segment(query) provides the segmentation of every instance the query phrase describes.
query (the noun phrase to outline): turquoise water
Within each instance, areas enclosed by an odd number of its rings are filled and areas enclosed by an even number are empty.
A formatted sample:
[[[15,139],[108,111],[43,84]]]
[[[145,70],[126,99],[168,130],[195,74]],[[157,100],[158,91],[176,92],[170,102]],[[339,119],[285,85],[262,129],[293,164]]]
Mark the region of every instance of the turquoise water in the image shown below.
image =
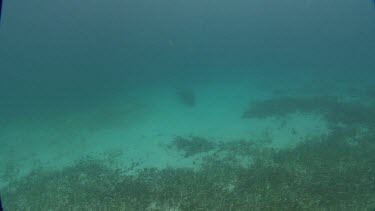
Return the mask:
[[[370,210],[375,208],[375,181],[372,176],[375,170],[371,164],[375,159],[370,150],[375,148],[375,113],[375,9],[372,1],[343,0],[339,2],[331,0],[321,1],[300,0],[236,1],[166,1],[66,1],[56,2],[32,0],[25,2],[5,1],[0,33],[0,187],[5,210],[282,210],[300,209]]]

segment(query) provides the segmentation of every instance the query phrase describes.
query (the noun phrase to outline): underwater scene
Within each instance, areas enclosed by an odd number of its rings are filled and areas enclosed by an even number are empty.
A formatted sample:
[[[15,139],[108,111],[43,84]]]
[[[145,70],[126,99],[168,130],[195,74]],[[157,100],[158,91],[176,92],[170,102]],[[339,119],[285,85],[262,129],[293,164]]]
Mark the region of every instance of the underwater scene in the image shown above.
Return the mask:
[[[78,210],[171,211],[302,210],[375,210],[375,3],[371,0],[235,0],[140,0],[106,1],[81,0],[51,1],[43,0],[11,1],[3,0],[0,28],[0,189],[1,203],[5,211],[55,211]]]

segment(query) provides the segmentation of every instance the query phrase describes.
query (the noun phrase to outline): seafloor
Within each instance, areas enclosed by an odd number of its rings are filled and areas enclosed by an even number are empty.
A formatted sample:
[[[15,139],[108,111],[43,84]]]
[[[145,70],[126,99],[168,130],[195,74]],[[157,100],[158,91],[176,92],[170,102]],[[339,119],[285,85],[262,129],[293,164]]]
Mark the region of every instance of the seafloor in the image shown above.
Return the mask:
[[[257,83],[257,78],[246,82],[226,80],[197,82],[193,86],[155,85],[118,93],[100,103],[61,112],[42,112],[14,118],[10,116],[1,119],[0,178],[3,203],[7,210],[302,210],[374,210],[375,203],[375,89],[371,87],[362,87],[346,85],[312,86],[299,85],[292,87]]]

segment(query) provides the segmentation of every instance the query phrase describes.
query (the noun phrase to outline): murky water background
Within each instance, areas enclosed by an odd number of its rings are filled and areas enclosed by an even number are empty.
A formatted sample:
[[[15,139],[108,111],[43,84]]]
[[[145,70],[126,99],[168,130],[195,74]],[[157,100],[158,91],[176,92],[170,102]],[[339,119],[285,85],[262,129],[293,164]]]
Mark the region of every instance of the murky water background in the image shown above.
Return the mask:
[[[360,172],[373,172],[372,159],[365,149],[372,149],[375,128],[372,120],[375,103],[375,9],[372,1],[306,1],[290,0],[281,2],[276,0],[260,1],[165,1],[60,1],[31,0],[26,2],[5,0],[0,35],[0,180],[4,204],[14,210],[36,209],[155,210],[239,209],[348,208],[369,209],[375,207],[371,191],[354,193],[350,185],[337,187],[323,184],[338,192],[330,194],[323,190],[297,182],[303,171],[317,181],[323,181],[314,172],[324,171],[312,165],[310,154],[321,154],[319,162],[329,163],[328,169],[350,169],[353,160],[362,160]],[[193,190],[185,190],[194,180],[176,183],[181,169],[199,171],[198,175],[189,177],[199,178],[211,164],[215,170],[208,172],[209,183],[226,184],[218,190],[199,185]],[[98,201],[104,197],[111,198],[111,204],[106,201],[101,205],[89,200],[87,194],[106,181],[112,181],[114,186],[143,193],[134,195],[117,190],[111,190],[98,196]],[[275,180],[268,175],[284,171],[286,167],[279,163],[285,154],[287,162],[290,182],[281,175],[275,184],[288,184],[280,188],[273,186],[267,193],[260,191],[257,196],[247,193],[254,188],[240,189],[251,183],[259,185],[258,190],[269,186]],[[362,179],[331,174],[324,176],[335,184],[350,184],[359,183],[358,187],[371,187],[375,182],[362,173]],[[152,192],[157,187],[145,183],[144,170],[155,167],[159,172],[146,174],[153,178],[161,178],[175,185],[173,190],[162,189]],[[219,205],[204,197],[194,205],[194,195],[198,192],[228,199],[228,203]],[[72,180],[89,189],[73,194],[67,191],[56,196],[54,185],[68,189],[73,185]],[[115,163],[123,172],[115,178],[109,177],[110,173],[97,165],[111,166]],[[321,142],[334,144],[316,146],[315,151],[303,151],[319,137]],[[277,202],[277,194],[285,191],[287,186],[290,192],[285,203]],[[168,191],[176,193],[184,190],[186,195],[183,201],[167,195]],[[316,191],[302,199],[294,195],[307,189]],[[300,153],[307,164],[298,164],[302,167],[289,169],[297,163],[296,158]],[[280,168],[270,172],[266,171],[271,159]],[[128,175],[133,175],[141,183],[125,183]],[[364,148],[346,148],[346,139]],[[254,181],[237,179],[258,176],[267,179]],[[225,179],[217,172],[236,172]],[[228,165],[228,155],[235,157],[236,164]],[[44,169],[40,175],[29,175],[34,169]],[[234,170],[228,167],[240,164],[247,167]],[[324,157],[325,148],[331,150],[332,157]],[[39,198],[43,192],[49,196],[42,203]],[[102,171],[108,176],[104,179],[94,173]],[[83,196],[84,205],[72,196]],[[174,200],[155,199],[154,194]],[[59,180],[65,175],[70,175],[68,182]],[[257,159],[269,161],[255,166]],[[282,153],[277,159],[272,153]],[[153,182],[165,188],[158,180]],[[353,203],[353,197],[362,199]],[[252,171],[265,173],[260,176]],[[30,189],[40,194],[31,194]],[[215,159],[220,165],[212,164]],[[37,181],[44,181],[45,187]],[[270,150],[272,155],[263,152]],[[174,176],[165,172],[172,171]]]

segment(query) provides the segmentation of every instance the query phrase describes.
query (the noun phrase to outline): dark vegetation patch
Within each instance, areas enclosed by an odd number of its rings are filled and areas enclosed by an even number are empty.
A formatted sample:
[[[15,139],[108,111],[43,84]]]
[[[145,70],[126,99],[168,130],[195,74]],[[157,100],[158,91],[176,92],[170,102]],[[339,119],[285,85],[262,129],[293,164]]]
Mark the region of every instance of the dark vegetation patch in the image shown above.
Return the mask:
[[[144,169],[132,176],[127,175],[121,170],[108,166],[100,160],[84,159],[71,166],[60,170],[50,171],[38,169],[22,179],[13,181],[3,191],[4,206],[9,210],[305,210],[372,210],[375,206],[375,130],[369,130],[365,133],[357,128],[340,128],[336,127],[330,134],[304,141],[292,149],[276,151],[260,147],[248,142],[224,143],[216,149],[222,152],[227,151],[229,156],[207,155],[199,170],[167,168],[163,170],[151,169]],[[245,167],[237,160],[232,157],[237,152],[245,156],[257,153],[262,156],[255,156],[252,165]]]
[[[199,169],[170,168],[162,169],[142,169],[135,175],[127,174],[131,167],[116,168],[108,165],[107,161],[85,158],[71,166],[58,170],[35,169],[27,176],[20,179],[3,177],[12,177],[14,170],[12,166],[1,176],[10,184],[1,191],[6,210],[373,210],[375,206],[375,143],[374,110],[371,106],[344,102],[330,97],[294,98],[290,97],[258,102],[243,115],[247,118],[277,116],[282,117],[294,112],[316,112],[322,114],[331,124],[331,132],[325,136],[308,138],[293,148],[275,151],[265,146],[271,141],[267,139],[255,141],[214,142],[204,138],[194,136],[186,137],[176,137],[168,147],[181,152],[185,158],[208,152],[201,161]],[[251,162],[243,166],[245,158],[251,158]]]
[[[5,161],[4,164],[1,164],[0,167],[2,171],[0,173],[0,180],[6,181],[7,182],[12,178],[18,177],[16,176],[19,175],[20,171],[20,170],[17,165],[17,163],[14,163],[8,160],[9,161]]]
[[[243,115],[244,118],[255,118],[278,117],[284,117],[289,114],[294,113],[315,113],[320,114],[327,119],[327,121],[334,125],[341,123],[346,125],[357,126],[361,125],[362,126],[375,126],[375,105],[364,105],[356,103],[347,102],[343,102],[334,97],[320,96],[316,97],[288,97],[266,100],[254,103]]]
[[[196,96],[195,92],[191,89],[184,88],[186,89],[180,89],[176,91],[176,95],[179,101],[184,105],[190,107],[192,107],[196,105]]]
[[[213,141],[200,137],[196,136],[192,136],[186,137],[178,136],[174,138],[174,140],[168,146],[169,149],[174,149],[182,153],[184,157],[188,157],[213,150],[216,146],[216,145]]]

